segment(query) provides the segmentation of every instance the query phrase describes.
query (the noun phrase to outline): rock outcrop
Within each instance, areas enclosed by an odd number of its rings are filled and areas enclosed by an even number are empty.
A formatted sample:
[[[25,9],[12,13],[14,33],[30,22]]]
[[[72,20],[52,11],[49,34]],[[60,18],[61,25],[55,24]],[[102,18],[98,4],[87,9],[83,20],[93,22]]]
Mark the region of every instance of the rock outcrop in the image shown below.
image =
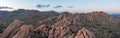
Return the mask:
[[[18,20],[16,20],[6,28],[2,34],[2,36],[0,38],[95,38],[94,32],[93,34],[92,31],[89,30],[85,28],[83,24],[82,25],[81,20],[82,16],[81,18],[82,15],[78,14],[72,14],[66,13],[62,13],[57,16],[49,18],[43,21],[38,24],[40,26],[36,26],[36,27],[33,25],[27,25],[24,23]]]
[[[83,29],[79,30],[75,37],[76,38],[95,38],[95,35],[91,32],[86,29],[87,28],[81,28]]]
[[[31,25],[25,25],[21,26],[19,29],[18,27],[19,31],[11,38],[32,38],[33,32],[34,34],[33,30],[33,26]]]
[[[23,25],[23,22],[18,20],[14,20],[12,24],[9,25],[1,35],[0,38],[32,38],[32,36],[34,32],[33,26],[31,25]]]
[[[8,26],[2,34],[2,38],[9,38],[10,34],[14,31],[16,30],[14,29],[16,29],[21,26],[22,26],[22,24],[23,22],[18,20],[14,20],[13,23]]]
[[[39,26],[34,30],[38,33],[42,33],[41,36],[45,35],[46,36],[48,37],[46,38],[78,38],[76,37],[80,38],[82,37],[77,37],[81,35],[76,35],[79,34],[79,31],[81,32],[81,31],[85,33],[82,33],[82,36],[87,36],[82,38],[94,38],[95,38],[94,33],[92,33],[86,29],[84,27],[83,29],[83,24],[79,21],[80,19],[80,15],[78,14],[73,15],[75,14],[71,15],[73,14],[65,14],[63,13],[55,17],[51,18],[49,18],[45,21],[40,23],[40,26]],[[90,34],[88,35],[83,35],[85,34]],[[89,35],[92,34],[94,35]],[[77,33],[77,32],[78,32],[78,33]]]

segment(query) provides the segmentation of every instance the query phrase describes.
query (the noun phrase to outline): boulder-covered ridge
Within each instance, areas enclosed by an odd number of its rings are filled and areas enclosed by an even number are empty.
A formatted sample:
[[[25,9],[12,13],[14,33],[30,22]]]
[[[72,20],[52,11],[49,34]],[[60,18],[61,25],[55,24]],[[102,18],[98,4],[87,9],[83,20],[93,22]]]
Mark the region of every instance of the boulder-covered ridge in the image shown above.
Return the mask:
[[[34,22],[29,22],[29,23],[23,21],[17,20],[15,20],[8,26],[6,28],[0,35],[0,38],[98,38],[100,36],[102,38],[105,36],[106,33],[106,37],[110,37],[110,35],[107,36],[106,32],[108,33],[109,35],[108,31],[109,33],[111,30],[111,34],[113,30],[114,31],[115,29],[111,29],[119,26],[116,25],[119,25],[120,22],[117,23],[114,23],[116,22],[118,21],[118,19],[115,19],[111,17],[105,12],[101,11],[99,12],[95,11],[97,12],[87,13],[79,13],[73,14],[66,12],[62,13],[58,13],[57,15],[50,17],[47,18],[42,20],[40,19],[40,20],[38,23],[38,21],[39,19],[36,18],[41,18],[40,17],[36,17],[35,20],[38,19],[37,20],[37,22],[35,21],[34,20],[35,23],[36,24],[32,24]],[[111,24],[117,24],[113,26],[114,25]],[[116,31],[120,31],[118,30],[116,30]],[[111,28],[112,25],[113,27]],[[35,19],[33,19],[31,19],[33,20]],[[112,22],[114,21],[115,21],[115,22]],[[105,32],[103,31],[107,31]]]
[[[2,33],[0,38],[35,38],[34,34],[38,33],[37,34],[40,33],[41,35],[38,36],[48,36],[48,37],[46,37],[46,38],[95,38],[94,33],[93,33],[89,31],[86,28],[83,27],[83,28],[79,29],[78,31],[76,31],[76,33],[73,32],[71,32],[70,27],[65,27],[61,25],[61,26],[55,27],[55,28],[52,28],[50,29],[46,27],[45,25],[41,25],[36,28],[34,28],[33,25],[24,25],[22,21],[16,20],[13,21],[13,23],[8,26],[8,27],[5,29],[4,32]],[[42,38],[42,37],[41,37]],[[45,37],[44,38],[45,38]]]
[[[95,38],[95,36],[93,32],[85,28],[80,19],[81,19],[81,15],[79,14],[74,14],[66,13],[62,13],[57,16],[55,16],[51,18],[49,18],[41,22],[41,20],[39,23],[37,27],[33,27],[35,26],[31,24],[28,25],[27,23],[27,25],[23,22],[18,20],[14,20],[13,23],[10,24],[4,31],[1,35],[1,38],[39,38],[37,37],[42,38]]]
[[[39,34],[40,33],[39,37],[40,35],[41,37],[39,38],[95,38],[95,37],[94,33],[93,33],[85,28],[83,27],[76,27],[78,26],[82,26],[80,25],[67,25],[67,21],[66,24],[62,25],[64,24],[60,24],[60,26],[58,23],[60,22],[56,23],[57,24],[59,25],[57,26],[58,25],[54,25],[56,26],[52,25],[49,27],[48,27],[44,24],[39,26],[36,28],[33,27],[33,25],[24,25],[24,23],[23,22],[18,20],[14,20],[13,23],[8,26],[1,35],[0,38],[36,38],[35,34]],[[69,27],[72,26],[74,27]],[[69,21],[68,23],[70,23]],[[45,36],[47,37],[44,37]]]

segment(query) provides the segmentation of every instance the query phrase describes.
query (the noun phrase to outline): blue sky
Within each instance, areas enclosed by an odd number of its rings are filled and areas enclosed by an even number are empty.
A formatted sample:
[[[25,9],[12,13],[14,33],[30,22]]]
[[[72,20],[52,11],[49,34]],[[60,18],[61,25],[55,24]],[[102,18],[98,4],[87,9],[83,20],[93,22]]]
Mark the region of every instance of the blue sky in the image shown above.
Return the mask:
[[[27,9],[31,9],[44,10],[50,10],[63,11],[68,11],[75,12],[73,11],[79,12],[83,12],[96,11],[101,11],[114,12],[120,12],[120,0],[0,0],[0,6],[14,7],[12,8],[17,9],[22,8]],[[39,8],[35,6],[39,4],[42,5],[50,5],[50,7],[49,7]],[[63,6],[60,8],[53,8],[57,6]],[[69,8],[69,6],[73,6],[73,8]]]

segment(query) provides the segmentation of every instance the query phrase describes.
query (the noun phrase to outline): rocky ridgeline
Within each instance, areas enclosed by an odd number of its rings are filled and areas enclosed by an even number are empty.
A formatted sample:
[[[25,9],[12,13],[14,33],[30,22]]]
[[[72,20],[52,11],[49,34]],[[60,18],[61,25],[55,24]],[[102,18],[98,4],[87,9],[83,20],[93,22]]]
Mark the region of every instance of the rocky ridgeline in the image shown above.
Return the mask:
[[[81,23],[81,19],[83,15],[87,15],[85,14],[80,15],[82,14],[72,14],[66,13],[62,13],[57,16],[49,18],[39,23],[39,26],[35,27],[34,26],[30,24],[31,25],[27,25],[23,22],[18,20],[14,20],[13,23],[12,23],[6,28],[2,34],[0,34],[0,38],[95,38],[95,36],[93,32],[85,28],[83,24]],[[100,15],[104,16],[104,15],[101,14],[103,13],[94,13],[94,12],[92,13],[98,16]],[[105,16],[107,16],[109,15],[105,14]],[[89,15],[92,16],[92,15],[93,14]],[[92,18],[91,19],[92,21]]]

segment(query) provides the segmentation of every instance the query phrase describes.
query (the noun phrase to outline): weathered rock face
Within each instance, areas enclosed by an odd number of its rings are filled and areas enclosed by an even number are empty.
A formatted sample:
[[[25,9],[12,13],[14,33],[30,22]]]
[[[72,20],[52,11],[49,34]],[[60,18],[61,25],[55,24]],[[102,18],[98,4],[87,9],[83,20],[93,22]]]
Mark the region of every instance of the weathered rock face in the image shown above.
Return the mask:
[[[32,36],[34,32],[33,26],[31,25],[23,25],[23,22],[18,20],[14,20],[12,24],[9,25],[1,35],[0,38],[32,38]]]
[[[35,29],[35,32],[46,31],[47,31],[47,29],[45,25],[41,25]]]
[[[25,25],[21,26],[19,29],[18,27],[19,31],[11,38],[32,38],[33,32],[34,34],[33,30],[33,26],[31,25]]]
[[[81,28],[83,29],[79,30],[75,37],[76,38],[95,38],[95,35],[91,32],[86,29],[87,28]]]
[[[13,31],[22,25],[23,22],[22,22],[18,20],[14,20],[14,22],[8,26],[2,34],[2,38],[8,38]]]

